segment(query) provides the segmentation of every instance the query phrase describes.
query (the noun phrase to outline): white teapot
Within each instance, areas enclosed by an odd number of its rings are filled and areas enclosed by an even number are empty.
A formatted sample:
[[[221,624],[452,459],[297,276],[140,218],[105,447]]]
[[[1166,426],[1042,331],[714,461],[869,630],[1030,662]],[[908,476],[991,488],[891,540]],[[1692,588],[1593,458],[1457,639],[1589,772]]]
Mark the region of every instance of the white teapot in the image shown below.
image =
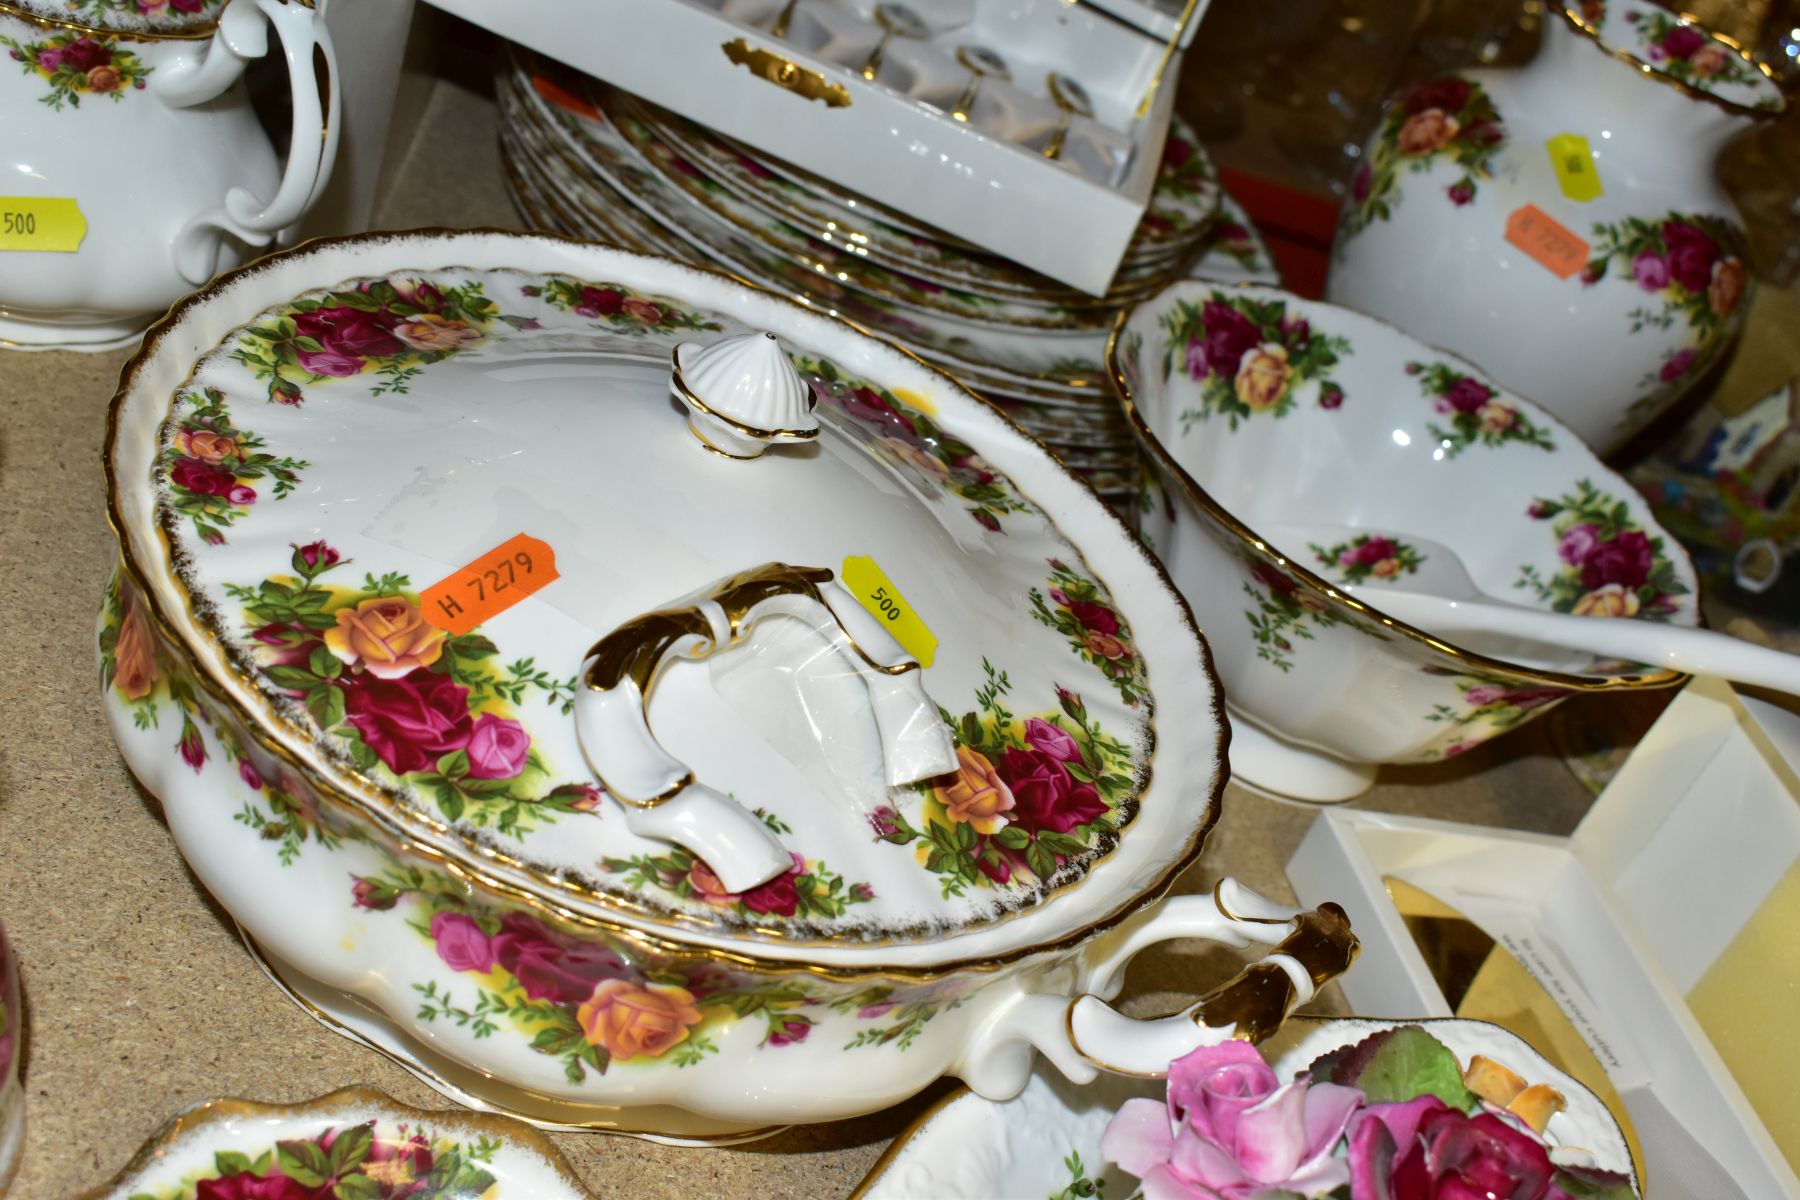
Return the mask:
[[[0,93],[0,346],[103,349],[129,342],[174,299],[239,261],[302,216],[328,183],[340,129],[335,61],[321,10],[305,0],[0,0],[0,69]],[[269,26],[274,28],[293,84],[292,152],[284,170],[252,110],[242,78],[248,62],[269,52]]]

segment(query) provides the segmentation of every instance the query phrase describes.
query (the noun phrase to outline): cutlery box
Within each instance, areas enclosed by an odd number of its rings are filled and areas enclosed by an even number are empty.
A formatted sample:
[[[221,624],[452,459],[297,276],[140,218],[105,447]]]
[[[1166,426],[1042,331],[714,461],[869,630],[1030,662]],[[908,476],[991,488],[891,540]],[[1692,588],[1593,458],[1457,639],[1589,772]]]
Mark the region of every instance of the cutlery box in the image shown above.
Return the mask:
[[[870,0],[472,0],[428,0],[435,6],[770,154],[1074,287],[1104,294],[1145,210],[1161,163],[1181,60],[1208,0],[910,0],[929,37],[884,37]],[[1090,99],[1094,117],[1070,119],[1057,158],[1047,157],[1065,113],[1049,96],[1052,71],[1076,80]],[[956,51],[970,43],[1002,54],[1011,79],[984,78],[977,89]],[[880,49],[873,80],[863,70]]]
[[[1321,812],[1287,867],[1303,905],[1335,898],[1347,908],[1364,947],[1359,963],[1340,981],[1353,1012],[1374,1016],[1450,1016],[1441,940],[1415,915],[1403,918],[1391,879],[1421,892],[1490,937],[1542,988],[1606,1071],[1638,1133],[1648,1195],[1775,1200],[1800,1191],[1800,829],[1800,710],[1738,693],[1719,681],[1695,681],[1672,703],[1568,838],[1343,809]]]

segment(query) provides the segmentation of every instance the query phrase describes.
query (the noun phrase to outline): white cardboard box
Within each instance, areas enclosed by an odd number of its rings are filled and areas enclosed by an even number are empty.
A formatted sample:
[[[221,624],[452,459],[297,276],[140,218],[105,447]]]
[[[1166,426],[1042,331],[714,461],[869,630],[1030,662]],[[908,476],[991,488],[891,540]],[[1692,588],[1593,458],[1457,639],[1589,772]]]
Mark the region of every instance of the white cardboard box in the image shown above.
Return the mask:
[[[1569,839],[1345,809],[1322,811],[1287,867],[1301,903],[1337,900],[1348,910],[1364,950],[1342,985],[1354,1012],[1374,1016],[1448,1016],[1451,1011],[1388,895],[1382,879],[1401,878],[1461,912],[1508,949],[1555,999],[1606,1068],[1640,1134],[1649,1196],[1760,1200],[1800,1196],[1800,1182],[1685,999],[1800,858],[1800,716],[1712,681],[1693,683],[1665,712]],[[1762,1032],[1772,1046],[1790,1047],[1800,1036],[1800,995],[1794,995],[1780,1026]],[[1800,925],[1788,937],[1786,980],[1799,980]]]
[[[925,41],[889,41],[882,76],[870,83],[858,69],[880,36],[868,19],[874,0],[799,0],[786,40],[769,34],[786,0],[428,0],[448,12],[1077,288],[1104,293],[1145,209],[1160,166],[1184,46],[1207,1],[1108,0],[1105,9],[1058,0],[909,0],[941,34]],[[991,46],[1012,65],[1017,98],[963,122],[899,89],[958,91],[964,84],[950,55],[963,40]],[[1085,157],[1092,169],[1046,158],[1035,146],[1052,136],[1060,112],[1042,96],[1047,71],[1062,71],[1082,83],[1095,105],[1096,121],[1071,131],[1066,159],[1078,159],[1075,143],[1108,148]],[[967,24],[945,23],[943,12],[969,17]],[[1016,94],[984,82],[994,96]]]

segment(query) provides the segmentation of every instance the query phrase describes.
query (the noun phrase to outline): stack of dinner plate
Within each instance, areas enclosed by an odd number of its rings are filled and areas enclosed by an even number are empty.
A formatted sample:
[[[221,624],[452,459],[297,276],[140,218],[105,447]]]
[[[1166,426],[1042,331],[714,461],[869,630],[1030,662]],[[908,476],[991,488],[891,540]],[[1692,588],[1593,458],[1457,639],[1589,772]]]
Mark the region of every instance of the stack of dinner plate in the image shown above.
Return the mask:
[[[1106,338],[1119,309],[1184,276],[1274,282],[1268,258],[1242,214],[1225,197],[1209,160],[1185,124],[1175,121],[1151,204],[1110,290],[1103,298],[1082,293],[929,228],[846,188],[770,159],[676,115],[549,61],[520,51],[511,55],[498,80],[504,157],[514,198],[528,221],[539,227],[694,262],[803,299],[904,346],[995,402],[1107,496],[1122,501],[1136,488],[1136,458],[1128,431],[1107,395],[1102,362]]]

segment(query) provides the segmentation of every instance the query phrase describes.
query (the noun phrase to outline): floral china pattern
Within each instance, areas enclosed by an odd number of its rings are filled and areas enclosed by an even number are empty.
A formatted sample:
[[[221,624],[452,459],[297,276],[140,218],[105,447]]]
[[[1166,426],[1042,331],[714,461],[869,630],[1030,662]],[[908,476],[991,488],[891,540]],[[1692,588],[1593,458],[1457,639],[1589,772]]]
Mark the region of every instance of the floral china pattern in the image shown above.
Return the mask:
[[[1455,76],[1415,86],[1400,96],[1386,111],[1368,159],[1352,179],[1350,201],[1343,219],[1343,234],[1351,236],[1373,222],[1390,220],[1401,198],[1397,185],[1400,170],[1422,174],[1442,159],[1461,171],[1459,177],[1445,188],[1446,199],[1456,207],[1466,206],[1476,197],[1479,182],[1491,177],[1490,165],[1506,140],[1503,123],[1490,97],[1477,82]]]
[[[1749,58],[1691,21],[1654,5],[1625,2],[1611,12],[1605,0],[1583,0],[1566,8],[1581,26],[1648,66],[1652,70],[1692,88],[1729,101],[1767,110],[1781,109],[1782,100],[1773,83]]]
[[[1199,387],[1200,405],[1179,414],[1184,435],[1199,421],[1223,414],[1234,432],[1239,422],[1265,412],[1279,418],[1293,409],[1300,386],[1317,381],[1319,407],[1332,410],[1344,403],[1344,390],[1330,378],[1330,369],[1352,350],[1346,338],[1314,331],[1306,318],[1288,314],[1285,299],[1262,300],[1215,290],[1203,304],[1179,299],[1161,321],[1168,338],[1165,371],[1178,361]]]
[[[54,35],[44,41],[22,42],[0,34],[0,45],[10,46],[9,57],[21,63],[25,74],[36,74],[48,83],[50,91],[39,100],[54,110],[80,107],[83,96],[109,96],[114,103],[120,102],[128,91],[143,90],[154,68],[147,66],[134,52],[119,47],[114,40],[104,36],[73,32]]]
[[[700,903],[727,911],[748,924],[770,923],[789,918],[842,919],[851,907],[874,900],[875,892],[867,882],[848,882],[819,860],[809,860],[790,850],[791,870],[743,893],[729,893],[710,866],[680,845],[671,845],[667,853],[603,858],[600,865],[607,873],[624,876],[631,887],[640,891],[661,890],[683,901]],[[777,836],[792,834],[792,828],[771,814],[758,810],[758,815]]]
[[[224,529],[247,515],[260,496],[254,484],[263,479],[272,480],[271,498],[279,500],[292,492],[310,463],[265,452],[263,438],[234,426],[222,392],[209,386],[198,393],[189,392],[178,395],[162,466],[173,512],[190,520],[197,536],[205,544],[220,545],[226,541]]]
[[[1425,558],[1410,543],[1378,534],[1359,534],[1348,541],[1328,547],[1308,544],[1320,564],[1339,573],[1342,582],[1354,585],[1366,584],[1370,579],[1391,583],[1406,574],[1414,573]]]
[[[1140,224],[1141,229],[1160,241],[1183,234],[1212,219],[1217,210],[1219,187],[1211,161],[1190,130],[1178,119],[1171,127],[1165,140],[1162,161],[1150,204]]]
[[[1134,650],[1129,626],[1119,614],[1105,588],[1073,570],[1058,558],[1047,561],[1053,572],[1047,592],[1034,587],[1029,593],[1033,615],[1041,624],[1061,632],[1069,641],[1070,648],[1112,681],[1127,705],[1136,708],[1149,695],[1141,660]]]
[[[421,1123],[370,1121],[341,1128],[330,1128],[312,1138],[279,1140],[254,1158],[240,1150],[215,1150],[213,1165],[176,1186],[132,1194],[129,1200],[450,1200],[503,1195],[489,1167],[501,1144],[484,1136],[462,1144]]]
[[[1564,566],[1546,580],[1537,568],[1525,564],[1513,587],[1531,591],[1555,611],[1582,616],[1669,619],[1678,611],[1675,598],[1689,591],[1678,576],[1661,537],[1647,535],[1624,503],[1581,479],[1575,492],[1553,499],[1539,498],[1527,509],[1530,518],[1550,522],[1558,540],[1557,554]]]
[[[523,286],[520,292],[527,297],[539,298],[558,309],[597,321],[610,330],[640,337],[652,332],[693,331],[720,331],[721,325],[670,300],[642,295],[621,284],[605,282],[589,282],[558,276],[546,279],[543,283]]]
[[[1527,684],[1491,677],[1458,675],[1448,668],[1429,666],[1421,668],[1429,674],[1455,676],[1453,682],[1458,694],[1459,704],[1437,703],[1426,717],[1427,721],[1444,724],[1448,731],[1444,743],[1425,752],[1426,758],[1445,759],[1455,757],[1524,722],[1573,693],[1570,689],[1546,685]]]
[[[1691,333],[1686,343],[1666,350],[1660,368],[1645,375],[1637,385],[1647,393],[1626,412],[1622,424],[1660,406],[1667,398],[1696,379],[1717,357],[1742,319],[1741,310],[1751,281],[1741,252],[1742,236],[1734,224],[1720,216],[1674,212],[1656,221],[1631,216],[1615,223],[1596,223],[1592,229],[1593,253],[1581,276],[1584,286],[1594,286],[1616,269],[1649,297],[1628,313],[1633,335],[1648,329],[1669,331],[1681,324]]]
[[[465,890],[450,880],[395,866],[378,875],[353,879],[352,902],[367,912],[389,912],[406,902],[412,915],[408,923],[433,946],[442,963],[473,983],[474,1002],[464,1004],[462,987],[431,981],[415,984],[421,1021],[451,1023],[480,1039],[503,1031],[528,1040],[531,1049],[562,1061],[565,1077],[573,1084],[622,1064],[691,1067],[718,1051],[717,1034],[739,1021],[761,1022],[760,1050],[806,1043],[815,1028],[834,1015],[861,1023],[843,1049],[890,1044],[905,1051],[937,1013],[958,1005],[959,998],[926,986],[908,990],[882,984],[833,988],[794,978],[735,973],[707,959],[650,956],[633,945],[593,932],[578,938],[520,910],[499,912],[470,904]]]
[[[946,434],[918,407],[878,384],[850,377],[828,360],[796,353],[789,356],[820,402],[852,419],[850,428],[882,455],[906,465],[914,476],[930,488],[944,490],[966,501],[971,518],[991,533],[1003,533],[1002,518],[1009,514],[1033,511],[1029,503],[970,446]]]
[[[1423,363],[1415,361],[1406,363],[1406,374],[1417,377],[1422,393],[1433,402],[1434,410],[1448,418],[1448,428],[1433,422],[1428,428],[1450,459],[1474,445],[1493,447],[1516,442],[1552,451],[1555,447],[1549,431],[1517,408],[1499,399],[1499,391],[1471,375],[1443,363]]]
[[[163,655],[137,591],[116,572],[106,589],[97,636],[102,672],[101,685],[127,707],[138,730],[158,729],[165,703],[181,717],[181,731],[172,749],[178,759],[199,774],[211,758],[199,726],[209,725],[243,784],[258,796],[258,802],[246,801],[233,818],[276,845],[278,859],[285,867],[296,861],[308,840],[333,849],[341,836],[324,823],[304,788],[273,761],[257,762],[231,734],[227,725],[212,721],[186,668]]]
[[[983,661],[987,681],[977,692],[976,709],[959,716],[943,713],[956,738],[957,770],[918,786],[915,816],[910,817],[896,805],[881,806],[869,818],[877,836],[891,844],[913,848],[927,870],[938,875],[944,897],[961,896],[970,888],[1022,891],[1053,886],[1057,879],[1108,851],[1131,815],[1128,806],[1137,789],[1131,750],[1092,720],[1080,695],[1058,687],[1059,711],[1020,718],[1005,704],[1011,685],[1006,673]]]
[[[258,672],[269,688],[306,711],[324,744],[333,746],[365,776],[429,799],[448,822],[466,820],[516,838],[567,813],[593,813],[602,797],[593,783],[554,784],[525,727],[513,714],[528,694],[539,693],[568,712],[576,681],[552,678],[528,659],[496,667],[497,647],[478,630],[454,636],[428,623],[406,575],[368,573],[360,586],[326,582],[323,577],[350,564],[324,541],[294,548],[291,574],[267,579],[253,587],[226,585],[226,593],[242,604]]]
[[[504,314],[475,281],[446,286],[424,280],[378,280],[305,298],[241,331],[231,356],[267,385],[271,401],[300,405],[306,388],[372,372],[383,378],[370,392],[404,394],[425,367],[485,342],[498,322],[519,330],[538,327],[536,320]]]
[[[1105,1200],[1104,1183],[1099,1173],[1083,1162],[1079,1150],[1072,1146],[1069,1153],[1061,1162],[1069,1174],[1071,1180],[1062,1190],[1048,1196],[1048,1200]]]
[[[209,27],[215,23],[227,0],[19,0],[22,8],[53,20],[70,20],[117,32],[139,32],[160,33],[189,32]]]
[[[1257,645],[1257,656],[1285,673],[1292,669],[1293,639],[1314,640],[1313,627],[1329,628],[1346,620],[1325,599],[1282,570],[1267,562],[1252,560],[1247,568],[1250,578],[1242,583],[1242,589],[1256,608],[1244,611]]]

